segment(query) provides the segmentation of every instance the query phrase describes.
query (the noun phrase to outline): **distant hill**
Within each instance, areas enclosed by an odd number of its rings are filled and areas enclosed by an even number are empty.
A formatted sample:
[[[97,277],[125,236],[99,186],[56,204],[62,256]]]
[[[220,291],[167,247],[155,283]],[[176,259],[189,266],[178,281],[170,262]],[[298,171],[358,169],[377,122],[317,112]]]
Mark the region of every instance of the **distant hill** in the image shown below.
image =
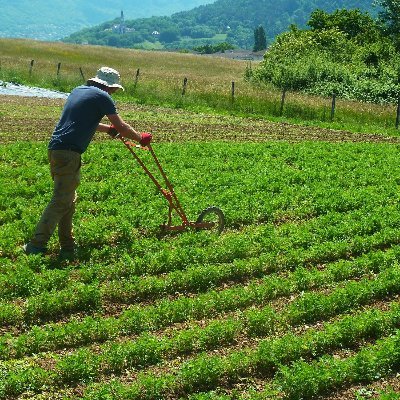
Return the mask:
[[[123,9],[126,19],[166,15],[170,15],[179,11],[188,10],[203,4],[210,3],[214,0],[115,0],[111,1],[99,0],[34,0],[16,0],[10,1],[0,0],[0,37],[32,38],[42,40],[57,40],[83,28],[93,26],[118,17]]]
[[[254,41],[254,29],[261,24],[266,32],[268,40],[272,41],[276,35],[288,29],[291,24],[295,24],[300,27],[304,27],[312,11],[318,9],[331,12],[337,9],[353,9],[358,8],[362,11],[366,11],[374,15],[376,11],[372,4],[374,0],[228,0],[218,0],[211,4],[202,5],[191,10],[176,13],[169,17],[157,17],[131,20],[127,19],[124,24],[126,29],[122,35],[118,28],[119,20],[115,19],[96,27],[77,32],[69,36],[66,41],[74,43],[83,43],[124,47],[181,48],[192,48],[199,45],[210,44],[226,41],[242,48],[252,48]]]

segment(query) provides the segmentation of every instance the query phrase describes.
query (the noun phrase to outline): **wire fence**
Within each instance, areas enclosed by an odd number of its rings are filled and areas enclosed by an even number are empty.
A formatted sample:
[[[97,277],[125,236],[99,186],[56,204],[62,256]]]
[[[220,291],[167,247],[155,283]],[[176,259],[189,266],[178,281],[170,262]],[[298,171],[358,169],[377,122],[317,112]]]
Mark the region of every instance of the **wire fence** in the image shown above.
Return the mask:
[[[285,112],[285,106],[287,102],[288,98],[288,90],[283,88],[280,99],[279,112],[278,111],[279,116],[284,116]],[[329,120],[334,122],[337,109],[337,96],[334,92],[332,94],[330,106],[330,115]],[[231,82],[230,100],[233,105],[237,97],[237,83],[234,81]],[[399,130],[400,122],[400,95],[397,102],[395,121],[395,128]],[[188,87],[189,79],[185,77],[182,83],[181,96],[183,97],[188,94]],[[140,69],[137,69],[136,73],[134,77],[133,86],[133,91],[137,89],[141,75]],[[56,77],[60,78],[62,64],[60,61],[57,65],[56,73]],[[31,60],[29,67],[29,75],[32,75],[35,63],[35,60]],[[82,67],[79,67],[79,74],[83,81],[87,81],[86,80]]]

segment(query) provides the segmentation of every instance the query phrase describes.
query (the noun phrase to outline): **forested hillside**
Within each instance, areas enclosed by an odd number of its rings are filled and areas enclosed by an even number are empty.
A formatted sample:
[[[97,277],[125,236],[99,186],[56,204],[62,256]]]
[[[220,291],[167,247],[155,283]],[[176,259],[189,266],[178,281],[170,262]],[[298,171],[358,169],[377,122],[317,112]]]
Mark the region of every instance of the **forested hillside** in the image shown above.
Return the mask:
[[[28,0],[16,0],[12,1],[0,0],[0,37],[19,37],[54,40],[64,37],[80,29],[101,23],[119,16],[122,9],[127,19],[132,19],[157,15],[168,15],[183,10],[187,10],[203,4],[210,3],[214,0],[148,0],[144,1],[136,0],[116,0],[111,2],[103,0],[91,0],[87,1],[71,0],[38,0],[34,1]]]
[[[352,9],[357,8],[374,14],[376,11],[372,4],[373,0],[282,0],[278,2],[271,0],[218,0],[214,3],[200,6],[192,10],[176,13],[170,17],[128,20],[126,22],[127,31],[122,35],[112,28],[120,23],[117,19],[94,28],[75,33],[66,39],[66,41],[76,43],[86,42],[91,44],[108,45],[122,47],[142,47],[146,44],[151,43],[157,48],[191,48],[208,43],[228,42],[242,48],[252,48],[254,41],[254,29],[261,24],[266,32],[269,43],[280,33],[286,30],[292,24],[304,27],[312,11],[318,8],[328,12],[343,8]]]

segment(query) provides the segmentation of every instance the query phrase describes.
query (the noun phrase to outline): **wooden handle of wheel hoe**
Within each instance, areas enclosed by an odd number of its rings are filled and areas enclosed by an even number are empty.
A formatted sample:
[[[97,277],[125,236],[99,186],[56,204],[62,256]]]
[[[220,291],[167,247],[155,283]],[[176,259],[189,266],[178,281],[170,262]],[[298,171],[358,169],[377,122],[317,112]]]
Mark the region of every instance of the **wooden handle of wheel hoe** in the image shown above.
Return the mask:
[[[136,148],[144,150],[150,150],[150,144],[145,146],[143,146],[139,143],[136,143],[132,142],[121,136],[118,136],[118,139],[127,147],[131,149],[134,148]]]

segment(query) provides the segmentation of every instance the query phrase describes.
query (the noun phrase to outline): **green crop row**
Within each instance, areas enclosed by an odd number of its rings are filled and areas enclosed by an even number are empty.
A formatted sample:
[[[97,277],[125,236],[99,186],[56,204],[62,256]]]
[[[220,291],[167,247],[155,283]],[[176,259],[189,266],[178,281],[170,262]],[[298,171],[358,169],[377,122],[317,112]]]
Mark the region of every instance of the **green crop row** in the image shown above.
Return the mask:
[[[278,316],[269,308],[259,311],[255,310],[247,311],[238,320],[216,321],[208,325],[205,329],[195,328],[178,332],[171,337],[159,338],[145,334],[133,342],[114,344],[107,344],[93,353],[88,350],[80,350],[57,361],[53,370],[46,370],[34,365],[28,367],[22,362],[22,367],[11,363],[12,367],[7,369],[3,366],[3,393],[16,395],[28,388],[38,391],[43,387],[78,382],[87,382],[98,379],[101,375],[120,374],[124,371],[134,369],[143,369],[150,365],[158,364],[163,360],[194,352],[199,352],[233,344],[245,336],[250,337],[256,336],[261,337],[277,331],[283,332],[290,326],[296,326],[300,321],[295,315],[297,311],[293,303]],[[312,330],[303,336],[288,334],[274,342],[274,352],[269,348],[271,340],[266,340],[259,345],[257,352],[264,355],[257,359],[256,371],[264,375],[273,372],[281,362],[286,363],[299,357],[312,356],[331,350],[331,346],[354,346],[358,340],[375,338],[392,331],[400,325],[400,308],[396,301],[389,312],[371,310],[355,316],[348,316],[338,322],[327,324],[321,334]],[[329,295],[325,310],[332,306],[336,311],[340,306],[338,299],[342,296],[342,300],[354,289],[349,285],[345,290],[341,289]],[[317,309],[320,315],[324,294],[307,302],[310,312]],[[290,359],[283,357],[286,352],[290,355]],[[310,317],[304,322],[310,322],[314,318]],[[278,356],[283,358],[278,363],[276,359]],[[314,339],[310,343],[309,335]],[[351,308],[354,304],[346,305]],[[387,287],[389,293],[391,289]]]
[[[211,391],[213,392],[191,394],[185,398],[192,400],[230,400],[233,398],[237,398],[237,396],[233,397],[229,395],[227,395],[219,394],[214,391]]]
[[[226,356],[217,356],[201,355],[192,360],[186,362],[173,372],[164,374],[160,377],[150,374],[141,374],[132,385],[122,385],[115,381],[107,384],[99,384],[87,390],[84,399],[102,399],[111,394],[116,398],[133,399],[152,399],[181,396],[196,392],[214,389],[220,385],[225,386],[237,382],[242,378],[258,374],[265,377],[272,376],[278,371],[277,382],[280,382],[280,376],[285,367],[280,366],[289,364],[301,357],[310,359],[322,356],[327,353],[343,347],[348,348],[354,347],[363,339],[372,340],[394,332],[393,338],[386,339],[374,347],[363,350],[359,354],[373,355],[373,350],[382,349],[383,356],[390,357],[390,361],[382,357],[382,361],[399,370],[399,350],[391,352],[400,339],[400,334],[395,334],[399,321],[399,309],[397,304],[393,316],[394,326],[388,327],[387,316],[377,311],[368,312],[359,316],[351,316],[327,325],[320,331],[311,329],[302,335],[289,334],[277,339],[269,339],[262,341],[257,348],[231,352]],[[374,365],[367,363],[359,374],[360,379],[365,372],[365,380],[371,379],[375,371]],[[289,398],[307,398],[307,392],[301,392],[301,373],[298,378],[299,397],[292,397],[292,392],[285,392]],[[320,362],[309,371],[310,383],[312,382],[312,373],[321,376],[316,368],[324,363]],[[393,370],[381,368],[381,376],[387,374]],[[291,377],[289,371],[295,372],[295,368],[288,367],[287,377]],[[391,344],[385,351],[384,345]]]
[[[372,214],[380,206],[391,206],[396,210],[397,200],[397,153],[394,146],[364,144],[340,144],[313,143],[289,145],[285,143],[256,144],[193,143],[184,145],[159,144],[159,152],[189,216],[197,215],[201,210],[209,205],[209,193],[213,193],[211,200],[225,211],[228,228],[261,221],[274,222],[313,217],[336,211],[340,213],[367,207]],[[85,154],[83,174],[87,181],[79,188],[80,202],[78,209],[76,229],[78,242],[91,249],[107,246],[126,245],[142,238],[138,228],[146,226],[150,233],[166,218],[167,206],[161,196],[154,196],[155,191],[151,184],[135,166],[131,157],[126,156],[120,143],[95,143]],[[16,244],[29,237],[39,216],[38,212],[47,202],[51,185],[47,164],[45,146],[16,144],[7,146],[1,158],[4,163],[0,172],[0,179],[6,183],[0,189],[0,203],[8,206],[0,208],[0,219],[2,226],[0,239],[3,255],[16,256]],[[105,180],[109,170],[114,170],[113,179]],[[134,204],[127,203],[126,197],[134,199]],[[198,170],[208,170],[207,174],[198,174]],[[114,165],[117,161],[119,166],[117,170]]]
[[[191,394],[182,398],[193,400],[265,400],[286,399],[290,399],[291,397],[277,390],[272,389],[271,385],[267,385],[268,389],[260,390],[260,384],[258,384],[259,389],[250,388],[247,390],[232,390],[233,394],[221,394],[225,391],[223,389],[219,389],[207,392]],[[375,389],[366,385],[367,382],[356,382],[356,389],[354,390],[354,394],[347,394],[348,398],[353,398],[357,400],[396,400],[400,399],[400,393],[390,387],[386,389]],[[382,376],[381,379],[385,383],[386,376]],[[377,375],[377,383],[380,379]],[[361,383],[362,387],[357,389]],[[318,396],[315,398],[322,398],[322,396]],[[331,396],[327,396],[330,398],[334,396],[334,394]],[[391,378],[390,374],[386,377]],[[308,399],[305,396],[304,399]]]
[[[1,358],[19,357],[25,354],[65,347],[70,347],[95,341],[103,341],[122,334],[136,334],[149,330],[154,330],[162,328],[174,323],[214,316],[238,309],[243,309],[252,305],[258,305],[281,296],[285,296],[314,288],[324,287],[356,277],[361,277],[365,274],[386,270],[397,260],[398,254],[397,249],[386,253],[382,252],[367,255],[354,261],[344,261],[328,265],[325,270],[299,268],[285,277],[274,275],[265,277],[261,283],[257,281],[250,283],[245,287],[238,286],[221,291],[211,291],[194,298],[185,297],[174,300],[163,300],[155,305],[145,307],[135,306],[123,312],[119,318],[95,318],[87,317],[82,321],[71,321],[62,325],[51,324],[46,327],[35,327],[29,332],[13,338],[6,334],[0,338],[0,352]],[[297,314],[301,316],[300,305]]]
[[[317,297],[308,293],[293,303],[288,307],[287,311],[282,313],[288,320],[295,324],[305,319],[308,322],[321,318],[329,317],[336,312],[356,306],[358,304],[364,304],[376,296],[381,297],[398,291],[399,272],[397,267],[385,271],[374,281],[363,280],[357,283],[350,283],[342,289],[338,289],[329,296]],[[81,365],[84,359],[90,360],[91,358],[87,352],[84,351],[77,354],[77,363],[70,362],[75,366],[70,370],[74,372],[69,379],[75,379],[80,374],[85,373],[94,374],[94,369],[93,365],[98,365],[98,363],[90,364],[87,369],[82,366],[78,370],[77,365]],[[39,380],[43,373],[38,369],[34,369],[31,375],[25,373],[24,376],[33,376],[35,380]],[[253,322],[255,326],[260,326],[260,315],[254,315]],[[147,349],[140,352],[146,358],[152,352]],[[146,338],[138,348],[142,348],[143,343],[157,343]],[[117,349],[116,354],[122,354]],[[303,311],[307,306],[307,310]],[[67,362],[67,366],[71,365]]]
[[[243,235],[233,236],[222,239],[220,243],[225,251],[217,261],[211,256],[202,258],[202,251],[197,252],[201,265],[182,264],[184,271],[173,271],[162,277],[147,276],[139,279],[135,278],[129,280],[129,272],[115,280],[107,283],[102,290],[105,297],[114,301],[129,303],[185,291],[198,292],[228,281],[240,281],[246,278],[257,277],[273,271],[292,269],[301,265],[315,265],[364,253],[375,248],[387,247],[399,242],[399,238],[397,227],[398,222],[393,222],[390,217],[381,220],[377,217],[368,223],[362,220],[358,226],[355,222],[351,230],[339,230],[335,232],[337,239],[322,242],[325,238],[317,233],[311,233],[323,237],[313,245],[309,231],[298,229],[288,238],[273,233],[269,227],[249,231],[245,241]],[[215,266],[210,265],[213,261],[221,262]],[[356,234],[358,227],[364,236]],[[332,227],[324,231],[331,231],[330,238],[333,231]],[[240,246],[240,255],[235,249]],[[233,263],[229,256],[232,250]],[[173,267],[180,266],[178,261]],[[343,237],[349,237],[347,242]]]
[[[251,240],[244,240],[242,233],[232,233],[217,240],[224,249],[224,253],[215,251],[215,246],[203,241],[187,248],[169,249],[167,245],[159,245],[155,255],[146,255],[132,259],[126,255],[106,268],[104,264],[85,265],[78,270],[73,269],[69,276],[67,271],[53,270],[45,270],[40,274],[34,274],[29,264],[19,265],[17,269],[11,265],[9,270],[0,277],[0,298],[7,299],[37,295],[44,291],[59,290],[63,289],[75,282],[81,281],[89,285],[94,281],[107,281],[107,287],[122,285],[121,278],[134,277],[143,274],[166,272],[183,269],[196,262],[196,264],[228,262],[242,258],[264,256],[271,253],[271,264],[277,264],[277,257],[273,257],[274,254],[282,255],[286,249],[296,249],[297,253],[305,249],[316,252],[320,249],[322,259],[315,262],[324,262],[324,258],[322,246],[326,248],[331,247],[330,252],[334,251],[335,246],[343,246],[344,238],[351,238],[355,243],[361,235],[380,235],[381,231],[398,225],[398,212],[394,211],[377,209],[374,218],[370,218],[365,210],[359,210],[348,215],[327,215],[294,227],[280,227],[274,231],[268,226],[263,226],[247,230],[247,235],[251,235]],[[170,286],[173,292],[173,282],[167,282],[165,286]],[[309,259],[310,255],[303,251],[305,259]],[[148,246],[154,246],[151,240],[147,240]],[[170,278],[188,281],[184,277]],[[160,281],[160,285],[154,283],[155,286],[164,286]],[[151,297],[151,284],[148,284],[149,289]],[[138,293],[140,299],[140,290],[133,290]],[[145,287],[146,283],[136,285]],[[149,280],[158,278],[149,277]],[[126,285],[132,284],[125,281]],[[187,286],[183,281],[182,286]]]
[[[0,277],[0,300],[11,300],[19,297],[24,298],[31,296],[38,295],[44,292],[57,291],[64,289],[68,285],[69,281],[70,272],[65,270],[60,270],[56,269],[43,271],[39,274],[34,272],[28,265],[23,265],[22,263],[17,266],[11,265],[7,269],[3,267]]]
[[[56,292],[44,293],[38,296],[32,297],[27,300],[24,305],[5,303],[0,303],[0,326],[6,326],[23,324],[31,325],[40,321],[59,320],[68,315],[81,311],[87,312],[100,309],[101,305],[101,299],[100,292],[97,287],[79,284],[70,289],[66,289]]]
[[[269,271],[278,270],[277,261],[270,257],[266,262],[264,257],[260,257],[252,262],[244,261],[223,265],[190,268],[183,272],[174,272],[162,278],[150,277],[121,282],[111,282],[100,287],[78,283],[57,292],[47,292],[27,299],[23,306],[6,303],[0,304],[0,326],[23,323],[32,324],[41,321],[58,320],[69,315],[83,310],[90,311],[101,309],[104,299],[128,303],[150,299],[155,299],[182,291],[200,292],[227,281],[239,281],[250,277],[261,276]],[[316,264],[367,251],[372,248],[384,246],[399,240],[399,233],[395,228],[382,230],[364,238],[354,237],[352,243],[340,242],[328,242],[305,251],[294,249],[296,257],[291,260],[291,264],[300,265],[306,262]],[[290,263],[286,263],[286,268],[290,267]]]
[[[273,385],[284,394],[287,399],[295,400],[316,398],[320,395],[326,394],[343,387],[346,385],[364,384],[369,383],[390,375],[400,369],[400,331],[397,330],[390,336],[377,342],[377,344],[362,349],[356,355],[342,359],[326,355],[320,360],[310,363],[303,361],[295,361],[291,367],[281,367]]]
[[[391,390],[380,394],[378,398],[378,400],[393,400],[400,399],[400,393],[397,393],[393,390]]]
[[[222,284],[226,282],[238,282],[243,281],[248,282],[250,278],[263,276],[270,273],[281,271],[289,271],[304,265],[320,265],[325,262],[367,252],[372,249],[389,246],[393,243],[397,243],[399,238],[397,230],[388,229],[365,238],[354,236],[351,244],[345,243],[328,242],[305,250],[301,249],[287,252],[287,257],[283,256],[283,249],[277,251],[277,255],[260,253],[257,258],[238,260],[228,264],[207,265],[190,267],[182,271],[174,271],[160,278],[151,276],[130,280],[126,279],[108,282],[102,289],[103,296],[115,302],[131,303],[137,301],[152,299],[183,292],[200,292]],[[398,251],[396,245],[389,254],[394,254]]]
[[[299,298],[278,314],[268,307],[260,311],[254,310],[246,311],[239,320],[217,321],[211,324],[204,330],[197,328],[179,332],[169,339],[160,339],[143,334],[137,341],[124,343],[117,345],[105,345],[98,356],[86,350],[81,350],[63,359],[58,363],[57,376],[62,378],[64,382],[84,381],[95,379],[101,373],[117,373],[129,368],[143,368],[147,365],[160,362],[162,358],[229,345],[235,342],[245,333],[250,337],[255,336],[264,336],[277,331],[284,331],[289,326],[294,326],[302,322],[308,323],[319,319],[328,318],[336,313],[345,312],[353,308],[394,292],[398,289],[400,272],[398,268],[390,271],[386,271],[374,281],[364,280],[358,283],[348,284],[342,289],[337,289],[329,295],[322,294]],[[28,370],[24,369],[17,374],[14,367],[7,382],[15,382],[11,386],[15,385],[24,388],[23,380],[29,378],[29,385],[38,388],[45,384],[49,378],[48,374],[38,367],[34,366]],[[302,312],[306,304],[307,310]],[[35,384],[36,380],[41,384]]]

